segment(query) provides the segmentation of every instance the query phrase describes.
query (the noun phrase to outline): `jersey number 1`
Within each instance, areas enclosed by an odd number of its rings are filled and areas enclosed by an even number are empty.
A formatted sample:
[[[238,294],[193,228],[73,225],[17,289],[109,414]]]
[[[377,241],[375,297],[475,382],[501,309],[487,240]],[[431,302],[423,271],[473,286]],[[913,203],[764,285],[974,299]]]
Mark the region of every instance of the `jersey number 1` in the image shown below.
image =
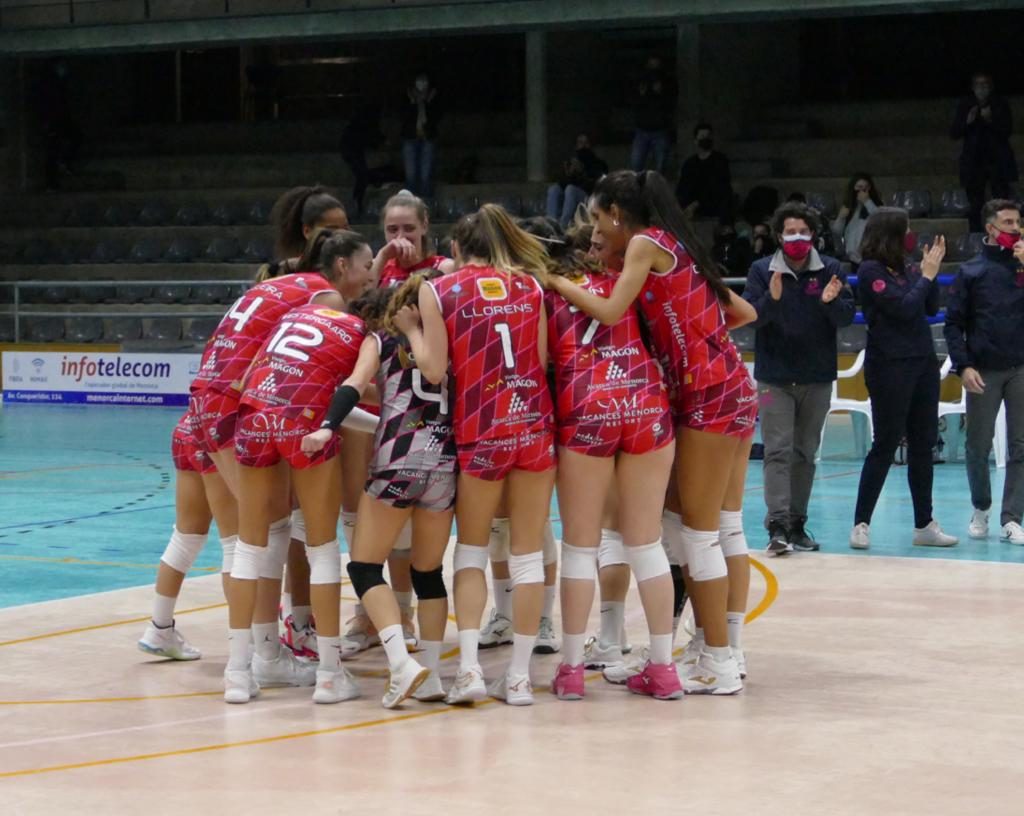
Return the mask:
[[[493,327],[500,337],[505,367],[511,369],[515,369],[515,359],[513,353],[510,326],[506,323],[498,323]]]

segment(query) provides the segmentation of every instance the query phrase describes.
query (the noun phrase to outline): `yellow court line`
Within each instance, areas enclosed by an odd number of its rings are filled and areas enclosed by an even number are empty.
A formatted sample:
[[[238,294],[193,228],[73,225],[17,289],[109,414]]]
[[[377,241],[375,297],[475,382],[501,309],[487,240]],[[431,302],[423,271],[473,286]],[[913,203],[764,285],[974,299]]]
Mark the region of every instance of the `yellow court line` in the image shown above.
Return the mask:
[[[756,607],[748,612],[745,618],[745,624],[748,624],[760,617],[775,601],[778,595],[779,587],[778,579],[772,571],[760,561],[748,555],[751,566],[763,576],[766,584],[765,593]]]
[[[32,556],[0,554],[0,559],[47,563],[70,564],[88,566],[101,566],[125,568],[158,569],[159,564],[150,564],[85,560],[74,557],[54,557]],[[216,565],[209,567],[193,567],[191,571],[209,573],[218,572],[222,569]]]

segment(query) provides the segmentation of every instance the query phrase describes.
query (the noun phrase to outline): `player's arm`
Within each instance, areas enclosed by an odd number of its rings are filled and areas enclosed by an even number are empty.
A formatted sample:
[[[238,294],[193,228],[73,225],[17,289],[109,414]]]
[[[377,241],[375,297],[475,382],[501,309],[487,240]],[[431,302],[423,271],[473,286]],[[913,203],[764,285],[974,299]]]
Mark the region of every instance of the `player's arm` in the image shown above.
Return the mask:
[[[757,318],[757,313],[753,305],[734,292],[730,291],[730,302],[723,307],[727,329],[733,329],[755,322]]]
[[[426,380],[435,385],[440,384],[446,375],[448,367],[448,338],[443,316],[433,287],[427,283],[419,287],[419,309],[409,306],[403,308],[395,317],[395,324],[405,335],[409,341],[417,366]]]
[[[548,319],[545,306],[542,302],[542,307],[540,313],[540,322],[538,336],[538,356],[542,370],[547,370],[548,360]]]
[[[369,335],[363,340],[357,360],[352,372],[335,391],[320,429],[305,436],[301,443],[302,450],[307,453],[316,453],[324,448],[343,423],[352,429],[370,432],[376,427],[375,416],[356,408],[363,395],[380,366],[380,357],[378,341],[374,335]],[[360,416],[352,416],[357,410]]]
[[[453,259],[447,258],[441,262],[438,267],[439,271],[444,275],[449,274],[455,271],[457,267],[456,263]]]

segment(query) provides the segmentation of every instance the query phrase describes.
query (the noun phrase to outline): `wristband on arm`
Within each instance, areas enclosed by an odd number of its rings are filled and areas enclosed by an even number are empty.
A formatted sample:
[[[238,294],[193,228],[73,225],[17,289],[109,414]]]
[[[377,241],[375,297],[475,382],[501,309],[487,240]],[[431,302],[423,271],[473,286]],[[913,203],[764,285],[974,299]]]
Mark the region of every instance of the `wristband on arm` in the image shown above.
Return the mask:
[[[353,386],[343,385],[336,390],[333,396],[325,418],[321,424],[321,429],[326,428],[336,432],[343,421],[358,403],[360,399],[360,394]]]

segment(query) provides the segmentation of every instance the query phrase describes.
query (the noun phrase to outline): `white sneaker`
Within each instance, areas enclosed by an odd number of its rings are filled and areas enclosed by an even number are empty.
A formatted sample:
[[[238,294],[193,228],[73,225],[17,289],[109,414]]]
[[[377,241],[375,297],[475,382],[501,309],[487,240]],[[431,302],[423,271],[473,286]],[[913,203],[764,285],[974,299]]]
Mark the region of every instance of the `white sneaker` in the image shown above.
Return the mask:
[[[445,699],[448,705],[471,704],[482,701],[487,698],[487,689],[484,682],[482,668],[477,665],[469,669],[458,671],[453,684],[449,690]]]
[[[624,685],[631,677],[641,674],[648,660],[649,648],[640,649],[640,654],[620,663],[609,665],[602,671],[602,675],[607,682],[617,685]]]
[[[427,678],[413,694],[413,698],[421,702],[439,702],[446,700],[446,694],[444,690],[439,676],[436,671],[431,671]]]
[[[683,687],[686,694],[706,694],[719,696],[736,694],[742,690],[743,686],[736,659],[732,656],[722,661],[716,661],[706,650],[682,680]]]
[[[849,539],[849,546],[853,549],[862,550],[866,550],[870,548],[870,533],[868,524],[864,523],[858,523],[852,530]]]
[[[289,651],[279,647],[278,656],[271,660],[262,658],[258,653],[253,656],[252,663],[252,670],[255,680],[261,687],[278,686],[288,686],[307,687],[315,685],[318,664],[300,660]]]
[[[138,642],[138,648],[145,653],[174,660],[185,661],[198,660],[201,656],[200,650],[188,643],[176,628],[173,622],[170,627],[159,628],[151,620],[142,637]]]
[[[415,692],[432,673],[412,658],[408,658],[399,670],[390,674],[389,682],[382,700],[383,708],[392,709],[397,707]]]
[[[620,632],[620,647],[623,655],[629,655],[634,650],[629,640],[626,632],[625,623],[623,622]]]
[[[676,663],[679,668],[682,676],[689,672],[690,667],[696,664],[700,656],[704,649],[705,642],[703,638],[694,636],[688,643],[679,659]]]
[[[972,515],[968,530],[970,538],[975,539],[986,539],[989,534],[989,526],[990,510],[984,510],[974,509]]]
[[[252,670],[234,670],[226,669],[224,673],[224,701],[233,704],[244,704],[259,695],[260,685],[255,681]]]
[[[512,621],[494,609],[486,626],[481,630],[479,638],[479,648],[485,649],[513,643],[513,636]]]
[[[1024,528],[1018,522],[1009,522],[1003,526],[1001,532],[1001,539],[1012,544],[1024,546]]]
[[[624,661],[624,654],[619,644],[609,645],[602,644],[597,637],[591,637],[586,641],[584,653],[584,667],[589,670],[600,670]]]
[[[554,654],[560,652],[560,642],[555,633],[551,618],[541,617],[540,622],[537,639],[533,651],[537,654]]]
[[[733,648],[732,651],[733,656],[736,661],[739,673],[741,679],[746,679],[747,675],[747,666],[745,658],[745,654],[743,650]]]
[[[933,520],[924,528],[915,528],[913,538],[913,545],[923,547],[950,547],[955,546],[958,542],[958,538],[943,532],[937,521]]]
[[[315,687],[312,697],[313,702],[319,704],[332,704],[354,699],[360,697],[361,691],[355,679],[347,669],[340,667],[338,671],[319,670],[315,674]]]
[[[513,676],[509,674],[505,674],[489,686],[488,691],[490,696],[514,706],[527,706],[534,704],[534,698],[531,681],[528,675]]]
[[[347,622],[348,628],[341,640],[341,659],[350,659],[361,652],[380,644],[379,635],[373,630],[372,625],[368,617],[364,615],[358,615]]]

